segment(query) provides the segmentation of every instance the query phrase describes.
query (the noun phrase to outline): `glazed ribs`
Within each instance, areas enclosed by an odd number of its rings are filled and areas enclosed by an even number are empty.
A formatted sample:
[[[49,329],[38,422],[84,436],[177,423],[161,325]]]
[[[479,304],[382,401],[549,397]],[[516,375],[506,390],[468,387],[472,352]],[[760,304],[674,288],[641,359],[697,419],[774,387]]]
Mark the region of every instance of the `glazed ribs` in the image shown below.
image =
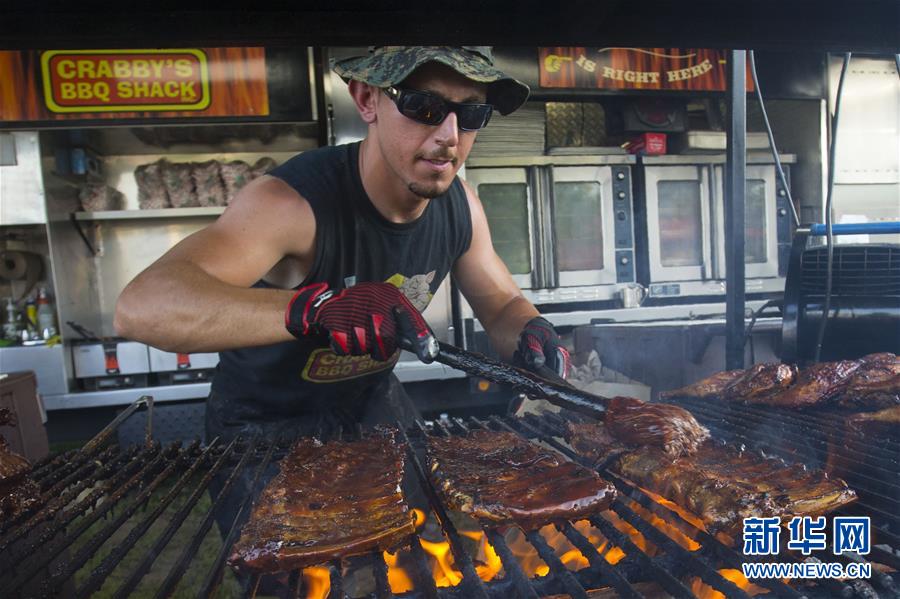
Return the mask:
[[[718,397],[735,402],[793,408],[804,408],[823,405],[835,405],[851,409],[880,409],[900,405],[900,357],[888,352],[867,355],[860,359],[818,363],[799,370],[795,366],[783,364],[757,364],[749,369],[720,372],[695,383],[675,390],[660,393],[660,398],[694,397],[703,399]]]
[[[389,549],[414,531],[414,519],[402,495],[400,486],[404,468],[404,446],[395,441],[395,430],[381,429],[359,441],[331,441],[324,444],[315,439],[300,439],[280,463],[280,471],[269,483],[258,498],[229,559],[229,564],[239,570],[272,573],[300,568],[347,556],[365,553],[375,548]]]
[[[801,465],[789,466],[780,461],[748,452],[741,452],[707,440],[694,455],[674,458],[656,448],[622,446],[605,433],[603,425],[567,423],[566,439],[576,452],[643,487],[684,507],[702,519],[710,532],[724,532],[732,536],[739,531],[744,517],[784,517],[822,514],[855,500],[855,494],[841,479],[829,479],[824,472],[807,470]]]
[[[721,397],[725,389],[746,373],[743,369],[719,372],[694,383],[674,390],[662,392],[659,395],[660,399],[665,399],[683,397],[691,397],[703,399]]]
[[[860,365],[849,379],[845,392],[838,402],[841,407],[871,409],[880,409],[900,405],[900,357],[890,353],[869,354],[862,358]]]
[[[622,397],[614,397],[608,404],[605,417],[605,425],[611,435],[621,442],[631,445],[660,447],[666,454],[676,457],[693,453],[709,436],[709,430],[698,423],[692,414],[683,408],[669,404],[644,402],[636,398]]]
[[[858,360],[846,360],[842,361],[817,363],[801,370],[796,377],[794,384],[787,388],[766,397],[761,398],[759,403],[781,407],[802,408],[827,403],[847,389],[852,376],[864,361]]]
[[[722,394],[724,399],[730,401],[754,404],[759,403],[766,403],[768,398],[790,387],[796,378],[798,370],[796,366],[776,363],[757,364],[746,370],[744,374],[728,386]]]
[[[810,471],[801,465],[786,465],[782,462],[745,451],[738,451],[709,442],[694,455],[673,460],[661,452],[647,447],[622,455],[611,469],[639,485],[681,505],[702,519],[710,532],[723,532],[733,537],[740,530],[744,517],[772,517],[815,516],[824,514],[855,500],[856,494],[840,479],[830,479],[823,471]]]
[[[573,520],[606,509],[615,497],[614,487],[594,472],[530,442],[513,433],[478,430],[464,436],[428,437],[428,454],[430,475],[449,506],[489,523],[516,523],[524,527],[534,528],[558,518]]]

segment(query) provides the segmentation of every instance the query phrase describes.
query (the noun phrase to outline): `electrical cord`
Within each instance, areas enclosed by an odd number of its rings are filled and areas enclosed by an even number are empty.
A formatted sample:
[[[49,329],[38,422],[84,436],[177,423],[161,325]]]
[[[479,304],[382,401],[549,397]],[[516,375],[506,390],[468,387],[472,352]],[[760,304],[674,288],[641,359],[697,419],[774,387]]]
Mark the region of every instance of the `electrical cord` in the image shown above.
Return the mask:
[[[750,365],[755,364],[755,350],[752,335],[753,329],[758,319],[762,314],[764,310],[770,307],[778,307],[783,314],[783,300],[779,299],[773,299],[767,301],[755,311],[752,313],[751,320],[745,333],[744,342],[745,348],[749,340],[750,350]]]
[[[828,182],[825,211],[827,264],[826,269],[826,284],[823,310],[821,319],[819,324],[814,357],[814,362],[819,362],[830,310],[833,278],[833,252],[834,248],[833,231],[833,193],[836,158],[835,154],[841,101],[845,77],[851,57],[851,53],[845,53],[839,79],[835,102],[835,109],[831,128],[832,134],[829,152]]]
[[[773,133],[767,113],[758,79],[755,61],[754,51],[750,50],[748,54],[751,71],[752,79],[761,110],[761,114],[766,128],[770,149],[772,153],[776,168],[777,173],[783,189],[785,190],[795,226],[800,226],[800,220],[791,193],[776,147]]]

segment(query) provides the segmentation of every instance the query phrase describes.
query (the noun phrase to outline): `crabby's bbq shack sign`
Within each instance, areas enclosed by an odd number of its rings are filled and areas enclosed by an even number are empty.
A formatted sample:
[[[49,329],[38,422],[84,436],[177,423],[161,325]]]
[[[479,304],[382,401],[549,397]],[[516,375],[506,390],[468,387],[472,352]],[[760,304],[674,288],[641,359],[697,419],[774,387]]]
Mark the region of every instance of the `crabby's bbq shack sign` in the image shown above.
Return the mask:
[[[55,113],[120,111],[203,110],[210,105],[210,93],[208,61],[204,51],[187,49],[181,50],[81,51],[49,51],[41,54],[41,64],[44,98],[48,108]]]
[[[539,49],[539,85],[544,88],[581,88],[623,90],[709,91],[726,91],[726,79],[727,53],[720,50],[663,48],[544,47]],[[748,70],[747,79],[748,90],[752,90],[752,80]]]
[[[141,49],[105,50],[0,51],[0,121],[50,121],[80,119],[115,119],[173,117],[206,117],[243,116],[260,117],[270,115],[265,49],[261,47],[243,48]]]

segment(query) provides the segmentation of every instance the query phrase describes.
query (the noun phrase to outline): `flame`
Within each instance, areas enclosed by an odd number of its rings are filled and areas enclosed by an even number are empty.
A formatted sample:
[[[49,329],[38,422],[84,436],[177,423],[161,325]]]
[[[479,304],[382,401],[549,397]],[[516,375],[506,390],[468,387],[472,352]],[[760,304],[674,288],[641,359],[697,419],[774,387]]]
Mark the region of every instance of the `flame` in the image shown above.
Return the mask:
[[[678,527],[664,520],[638,504],[634,502],[630,507],[636,512],[645,520],[661,531],[684,548],[694,552],[700,548],[700,544],[688,536]]]
[[[476,564],[475,569],[479,577],[485,581],[490,581],[502,570],[503,566],[501,561],[494,549],[487,540],[485,533],[477,531],[461,531],[461,534],[477,542]]]
[[[431,542],[424,539],[420,539],[421,544],[426,553],[434,558],[433,575],[437,587],[456,586],[462,579],[462,575],[460,571],[454,568],[449,542],[445,541],[439,542]]]
[[[322,567],[308,567],[303,570],[303,579],[307,599],[325,599],[329,594],[331,587],[329,569]]]
[[[651,491],[641,488],[650,498],[677,513],[683,519],[697,528],[706,532],[708,532],[702,519],[690,512],[686,510],[679,505]]]
[[[415,520],[414,525],[417,531],[423,526],[426,520],[426,515],[424,511],[417,508],[413,508],[412,510]]]
[[[394,594],[402,593],[413,589],[413,583],[407,572],[403,567],[399,566],[399,551],[395,553],[384,551],[383,556],[388,567],[388,571],[387,575],[390,588]]]
[[[753,596],[759,594],[768,592],[768,589],[755,585],[748,580],[739,569],[721,569],[717,572],[724,578],[732,582],[749,595]],[[723,599],[725,595],[706,584],[699,578],[693,578],[691,584],[691,592],[699,599]]]

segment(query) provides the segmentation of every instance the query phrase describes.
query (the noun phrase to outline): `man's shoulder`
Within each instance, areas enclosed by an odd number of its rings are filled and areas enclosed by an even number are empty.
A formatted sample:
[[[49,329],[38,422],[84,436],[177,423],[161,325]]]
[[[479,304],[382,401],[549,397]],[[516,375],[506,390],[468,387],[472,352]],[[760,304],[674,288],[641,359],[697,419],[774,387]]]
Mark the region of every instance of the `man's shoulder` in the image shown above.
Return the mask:
[[[295,155],[268,173],[279,178],[284,178],[294,172],[301,171],[305,172],[310,171],[319,172],[324,168],[339,169],[347,165],[351,144],[332,146],[325,146],[305,151]]]

